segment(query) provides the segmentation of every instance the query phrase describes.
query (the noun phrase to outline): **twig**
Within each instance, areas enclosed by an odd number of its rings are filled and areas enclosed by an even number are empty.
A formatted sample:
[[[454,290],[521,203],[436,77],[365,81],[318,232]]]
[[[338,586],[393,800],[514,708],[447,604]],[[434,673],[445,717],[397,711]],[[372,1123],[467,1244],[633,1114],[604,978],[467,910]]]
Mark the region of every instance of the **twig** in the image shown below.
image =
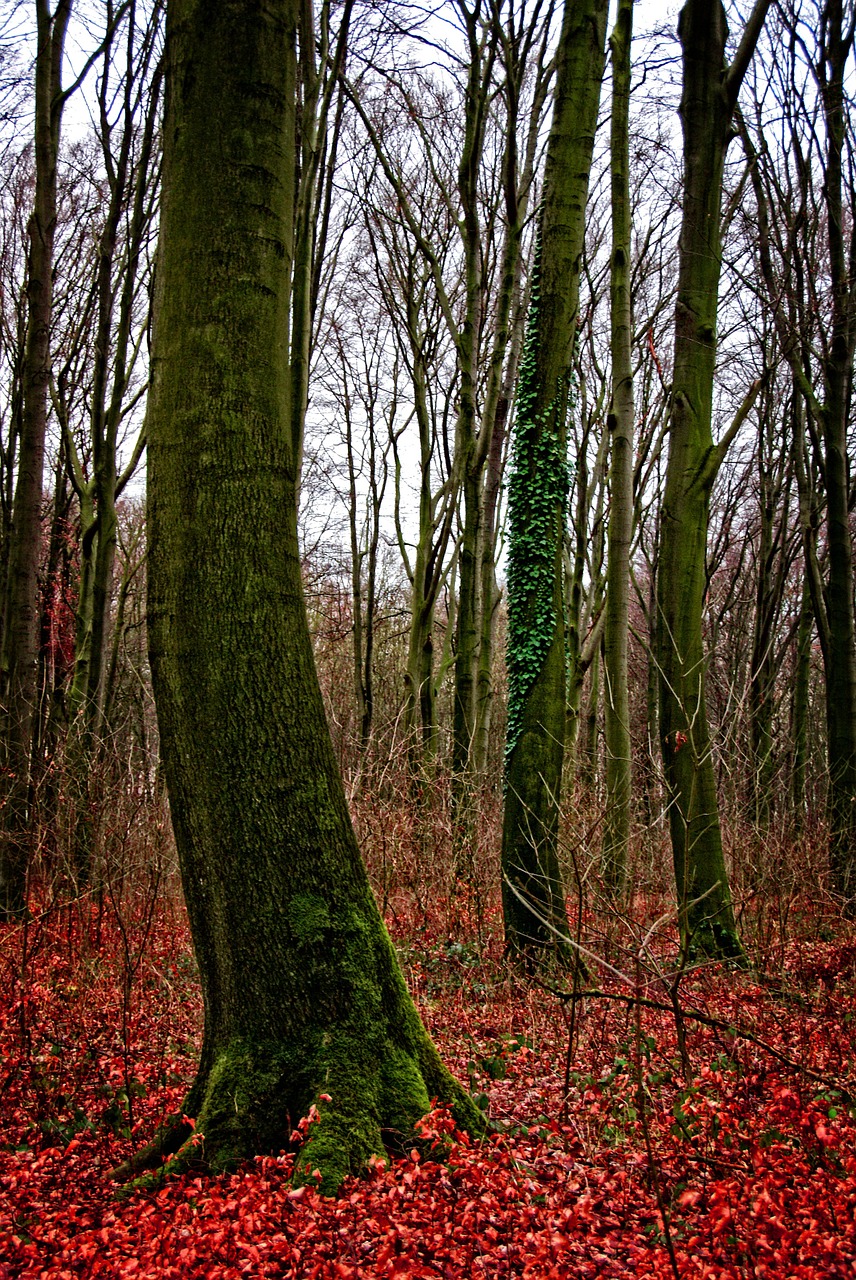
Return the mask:
[[[789,1068],[806,1076],[815,1083],[836,1089],[848,1104],[856,1099],[856,1081],[843,1082],[834,1077],[825,1076],[813,1071],[804,1064],[797,1062],[751,1032],[731,1022],[691,1009],[681,1009],[681,1016],[713,1029],[724,1030],[759,1047]],[[540,982],[541,987],[564,1003],[592,998],[612,1000],[674,1014],[671,1004],[617,992],[609,992],[594,988],[577,992],[565,990]]]

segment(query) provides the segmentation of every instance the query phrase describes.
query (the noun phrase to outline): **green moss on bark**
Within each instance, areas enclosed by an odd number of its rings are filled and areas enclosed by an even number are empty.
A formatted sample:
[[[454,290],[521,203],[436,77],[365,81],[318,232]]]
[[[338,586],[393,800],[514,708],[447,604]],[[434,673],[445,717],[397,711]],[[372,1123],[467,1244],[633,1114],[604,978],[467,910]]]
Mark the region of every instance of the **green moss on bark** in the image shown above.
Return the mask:
[[[410,1133],[432,1098],[455,1103],[461,1122],[481,1126],[481,1115],[443,1067],[411,1001],[359,855],[327,726],[306,622],[296,528],[298,444],[291,426],[295,391],[289,359],[296,121],[296,33],[301,10],[295,0],[170,1],[163,197],[149,415],[149,638],[162,750],[182,877],[204,998],[205,1030],[199,1073],[184,1105],[196,1128],[167,1168],[226,1169],[259,1152],[277,1152],[320,1095],[329,1094],[298,1163],[320,1169],[322,1190],[333,1191],[391,1136]]]

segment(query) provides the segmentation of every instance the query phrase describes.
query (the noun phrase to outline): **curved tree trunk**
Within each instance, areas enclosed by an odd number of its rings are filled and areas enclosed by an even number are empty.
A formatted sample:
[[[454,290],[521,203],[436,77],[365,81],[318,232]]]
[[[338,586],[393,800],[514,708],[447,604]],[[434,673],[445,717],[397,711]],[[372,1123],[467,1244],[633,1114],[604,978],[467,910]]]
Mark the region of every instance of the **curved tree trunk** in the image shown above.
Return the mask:
[[[185,1143],[170,1167],[227,1168],[256,1152],[284,1147],[293,1126],[319,1098],[320,1117],[299,1157],[299,1180],[320,1169],[320,1187],[331,1192],[371,1154],[408,1137],[434,1097],[453,1102],[462,1121],[478,1126],[480,1114],[443,1066],[409,996],[356,846],[324,716],[305,617],[296,527],[299,438],[292,428],[289,359],[299,3],[295,0],[172,0],[168,12],[168,79],[163,198],[149,425],[149,615],[152,670],[173,822],[204,997],[205,1031],[199,1072],[184,1107],[196,1122],[195,1144]],[[168,1151],[185,1135],[180,1126],[161,1146]]]

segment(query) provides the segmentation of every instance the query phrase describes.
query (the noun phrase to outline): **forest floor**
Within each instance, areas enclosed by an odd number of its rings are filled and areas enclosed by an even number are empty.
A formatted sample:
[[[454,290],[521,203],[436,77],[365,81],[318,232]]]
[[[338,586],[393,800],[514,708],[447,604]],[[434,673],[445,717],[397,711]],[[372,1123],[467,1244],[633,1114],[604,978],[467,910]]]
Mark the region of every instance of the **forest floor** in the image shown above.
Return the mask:
[[[819,921],[814,908],[791,914],[789,940],[766,954],[768,977],[710,967],[684,974],[678,990],[682,1019],[672,1011],[667,970],[675,941],[655,923],[664,903],[638,903],[624,940],[599,937],[588,983],[602,993],[573,1005],[546,989],[512,980],[501,963],[498,919],[483,920],[480,945],[464,931],[400,909],[390,923],[411,988],[446,1061],[488,1107],[496,1131],[484,1142],[451,1133],[450,1117],[439,1111],[425,1120],[422,1147],[349,1181],[336,1201],[289,1185],[295,1150],[260,1159],[231,1176],[173,1178],[158,1191],[117,1201],[107,1172],[152,1134],[160,1118],[178,1108],[195,1065],[202,1014],[187,930],[179,907],[115,896],[48,909],[29,923],[0,929],[0,1277],[219,1277],[528,1277],[853,1277],[856,1266],[856,936]],[[435,1138],[446,1153],[441,1163],[426,1157]],[[584,938],[596,937],[599,922],[586,920]]]

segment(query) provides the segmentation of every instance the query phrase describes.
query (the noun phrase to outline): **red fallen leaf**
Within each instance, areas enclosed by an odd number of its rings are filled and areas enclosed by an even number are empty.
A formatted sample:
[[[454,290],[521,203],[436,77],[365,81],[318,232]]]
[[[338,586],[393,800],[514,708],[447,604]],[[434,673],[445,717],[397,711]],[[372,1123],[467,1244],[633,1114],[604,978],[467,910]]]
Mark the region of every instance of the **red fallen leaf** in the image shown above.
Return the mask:
[[[834,1130],[829,1128],[820,1121],[814,1125],[814,1130],[817,1137],[824,1145],[832,1147],[837,1145],[838,1141],[838,1135]]]

